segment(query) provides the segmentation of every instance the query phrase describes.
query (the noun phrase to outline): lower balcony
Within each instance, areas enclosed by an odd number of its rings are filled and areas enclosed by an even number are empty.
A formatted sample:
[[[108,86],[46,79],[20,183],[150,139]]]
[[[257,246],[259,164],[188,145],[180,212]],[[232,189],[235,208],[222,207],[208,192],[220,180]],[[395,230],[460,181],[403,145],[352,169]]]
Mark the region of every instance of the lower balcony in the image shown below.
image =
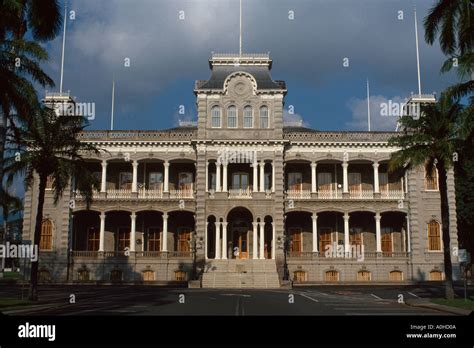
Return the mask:
[[[71,253],[74,258],[87,259],[117,258],[124,258],[128,257],[145,258],[159,259],[182,258],[192,258],[192,252],[188,251],[172,251],[168,252],[156,251],[145,251],[129,252],[129,256],[125,255],[124,251],[106,251],[102,252],[96,251],[72,251]]]
[[[341,253],[338,257],[338,255],[327,257],[324,252],[299,252],[291,251],[287,253],[290,260],[331,260],[337,262],[341,260],[355,260],[363,258],[364,260],[368,260],[399,259],[403,260],[408,258],[409,254],[408,252],[382,252],[378,253],[374,251],[366,252],[359,256],[352,253],[345,254]]]

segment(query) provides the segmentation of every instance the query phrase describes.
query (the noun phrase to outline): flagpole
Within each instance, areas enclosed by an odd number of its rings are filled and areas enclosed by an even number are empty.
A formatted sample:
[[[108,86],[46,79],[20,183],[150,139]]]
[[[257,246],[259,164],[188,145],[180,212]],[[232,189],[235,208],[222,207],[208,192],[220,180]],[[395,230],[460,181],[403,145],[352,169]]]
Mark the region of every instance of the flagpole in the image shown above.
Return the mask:
[[[60,91],[58,92],[62,93],[63,87],[63,80],[64,66],[65,46],[66,29],[67,23],[67,0],[65,1],[64,16],[63,34],[62,43],[62,48],[61,67],[60,86]]]
[[[114,128],[114,104],[115,86],[115,80],[113,79],[112,91],[112,95],[111,112],[111,128],[109,129],[113,130]]]

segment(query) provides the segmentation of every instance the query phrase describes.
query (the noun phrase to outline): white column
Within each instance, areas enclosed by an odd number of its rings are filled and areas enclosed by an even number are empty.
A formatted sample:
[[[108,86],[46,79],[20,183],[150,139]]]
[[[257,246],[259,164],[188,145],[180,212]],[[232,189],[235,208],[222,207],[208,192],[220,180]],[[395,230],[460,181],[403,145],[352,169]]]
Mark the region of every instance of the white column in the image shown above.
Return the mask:
[[[206,222],[206,227],[204,241],[205,257],[206,261],[208,258],[208,228],[209,222]]]
[[[265,242],[265,235],[264,231],[265,223],[266,222],[262,221],[260,223],[260,259],[265,259],[265,248],[264,250]]]
[[[132,163],[133,172],[132,185],[132,192],[137,192],[138,171],[138,161],[134,160]]]
[[[130,251],[133,252],[135,251],[136,239],[136,215],[137,214],[133,213],[131,215],[131,227],[130,246]]]
[[[410,226],[410,222],[408,214],[407,214],[406,218],[407,224],[407,252],[410,253],[411,251],[411,235]]]
[[[221,257],[221,252],[220,233],[220,229],[221,223],[216,221],[215,224],[215,259],[220,259]]]
[[[379,213],[376,213],[375,217],[376,227],[376,251],[378,252],[382,252],[381,241],[381,227],[380,225],[381,217]]]
[[[343,193],[348,193],[348,164],[347,162],[343,162],[342,166],[343,168]]]
[[[260,192],[264,192],[265,191],[264,188],[264,170],[265,162],[263,161],[261,161],[260,166]]]
[[[317,228],[317,221],[318,215],[316,214],[312,214],[312,234],[313,248],[313,252],[318,252],[318,245]]]
[[[316,188],[316,170],[317,164],[316,162],[312,162],[311,165],[311,191],[312,193],[316,193],[317,189]]]
[[[216,163],[216,192],[221,192],[221,164],[217,162]]]
[[[258,251],[257,247],[258,243],[258,235],[257,237],[258,229],[258,222],[253,222],[253,259],[257,259],[258,257]]]
[[[275,192],[275,160],[273,160],[272,163],[272,192]]]
[[[379,187],[379,174],[378,170],[379,164],[378,162],[374,162],[373,164],[374,174],[374,193],[378,193],[380,192]]]
[[[276,241],[276,232],[275,223],[273,222],[271,222],[272,226],[272,243],[271,258],[274,259],[275,259],[275,255]]]
[[[205,174],[206,182],[205,187],[205,191],[208,192],[209,190],[209,163],[207,159],[206,160]]]
[[[227,192],[228,188],[227,186],[228,186],[227,163],[224,163],[223,166],[223,183],[222,192]]]
[[[253,192],[258,192],[258,164],[255,160],[253,163]]]
[[[227,224],[228,224],[227,222],[223,222],[222,225],[222,259],[227,259]]]
[[[169,192],[169,165],[170,165],[168,161],[165,161],[164,164],[164,192]]]
[[[168,230],[168,215],[169,214],[165,213],[163,215],[163,224],[162,243],[162,250],[163,252],[167,252],[168,251],[167,248]]]
[[[105,220],[106,216],[105,213],[101,213],[100,216],[100,236],[99,247],[99,251],[102,252],[104,251],[105,243]]]
[[[344,216],[344,238],[345,252],[346,252],[350,251],[350,247],[349,228],[349,219],[350,217],[348,213],[345,213]]]
[[[102,161],[102,168],[101,185],[101,192],[106,192],[106,186],[107,168],[107,163],[104,159],[104,161]]]

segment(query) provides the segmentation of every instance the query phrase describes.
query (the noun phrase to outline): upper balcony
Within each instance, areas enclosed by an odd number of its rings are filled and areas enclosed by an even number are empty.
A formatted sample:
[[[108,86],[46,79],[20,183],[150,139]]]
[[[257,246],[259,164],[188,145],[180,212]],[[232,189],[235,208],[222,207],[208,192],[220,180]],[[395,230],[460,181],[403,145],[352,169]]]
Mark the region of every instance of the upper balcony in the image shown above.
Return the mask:
[[[108,161],[92,161],[88,163],[91,171],[95,173],[101,185],[100,191],[94,192],[93,198],[96,200],[126,200],[133,199],[144,200],[167,199],[194,199],[195,195],[195,165],[193,161],[181,160],[183,161],[137,160],[128,161],[126,159],[112,159]],[[76,192],[76,199],[83,199],[79,192]]]
[[[375,199],[392,200],[405,199],[404,178],[403,173],[392,173],[388,171],[388,166],[386,162],[350,161],[351,162],[329,161],[312,162],[294,161],[286,164],[285,169],[285,195],[286,199],[299,200],[309,199],[322,200],[347,199],[352,200],[371,200]]]

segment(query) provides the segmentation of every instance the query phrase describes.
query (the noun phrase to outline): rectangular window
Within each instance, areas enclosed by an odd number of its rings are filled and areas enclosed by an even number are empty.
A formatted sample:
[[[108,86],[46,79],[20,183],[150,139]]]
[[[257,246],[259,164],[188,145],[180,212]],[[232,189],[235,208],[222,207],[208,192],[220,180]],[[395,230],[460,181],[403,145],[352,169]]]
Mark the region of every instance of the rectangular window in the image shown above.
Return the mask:
[[[179,173],[179,189],[182,190],[192,190],[193,180],[193,174],[190,172],[183,172]]]
[[[388,179],[388,173],[379,173],[379,189],[380,193],[388,193],[389,188]]]
[[[353,194],[361,194],[362,190],[361,175],[361,173],[348,173],[348,180],[349,188],[349,192]]]
[[[98,228],[94,227],[89,227],[88,230],[88,249],[86,250],[93,251],[97,251],[99,250],[100,236],[100,232]]]
[[[269,123],[268,108],[266,107],[262,107],[260,110],[260,128],[267,128],[269,127]]]
[[[350,244],[353,245],[358,245],[358,246],[362,245],[362,228],[360,227],[352,227],[354,228],[350,228]]]
[[[318,173],[318,191],[327,192],[331,191],[332,187],[332,174],[328,172],[322,172]]]
[[[130,227],[119,227],[118,230],[118,251],[124,251],[125,249],[130,247]]]
[[[132,184],[133,176],[131,172],[120,172],[119,175],[119,185],[120,189],[122,189],[131,190],[132,186]]]
[[[162,189],[163,177],[163,173],[161,172],[150,172],[148,176],[148,189],[153,190],[158,190]]]
[[[178,238],[177,251],[184,252],[189,252],[190,250],[191,230],[191,228],[187,227],[178,227]]]
[[[227,112],[228,120],[228,128],[236,128],[237,126],[237,115],[236,108],[234,107],[230,107]]]
[[[294,227],[296,228],[291,228],[289,229],[290,237],[290,251],[298,253],[302,251],[302,231],[300,227]]]
[[[390,253],[393,251],[392,248],[392,228],[388,227],[385,227],[381,228],[381,236],[382,252],[385,252]]]
[[[232,189],[247,189],[249,185],[249,178],[248,180],[249,175],[245,173],[234,173],[232,176]]]
[[[213,128],[220,128],[221,126],[221,122],[220,109],[217,107],[213,107],[211,111],[211,124]]]
[[[325,253],[327,247],[331,245],[332,241],[331,238],[333,231],[334,230],[330,227],[321,227],[319,233],[320,234],[319,239],[319,249],[323,256],[324,256],[324,251]]]
[[[252,108],[250,107],[245,107],[244,109],[244,113],[243,117],[244,121],[244,128],[252,128],[253,126],[253,121]]]
[[[288,173],[288,189],[290,190],[294,190],[301,191],[302,189],[302,173],[294,172],[296,173]]]

